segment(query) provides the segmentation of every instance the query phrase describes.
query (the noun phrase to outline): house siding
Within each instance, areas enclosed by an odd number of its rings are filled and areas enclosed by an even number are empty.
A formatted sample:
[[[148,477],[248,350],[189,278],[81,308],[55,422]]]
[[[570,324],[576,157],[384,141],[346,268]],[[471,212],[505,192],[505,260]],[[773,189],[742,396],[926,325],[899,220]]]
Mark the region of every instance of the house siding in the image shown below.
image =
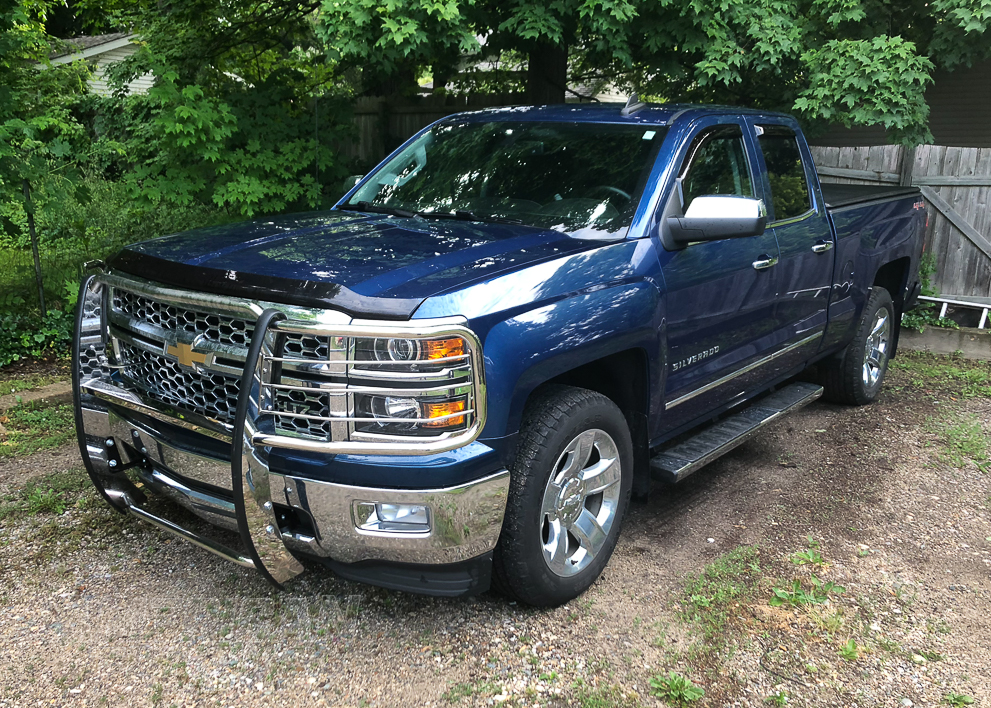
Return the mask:
[[[91,92],[103,95],[111,95],[112,91],[105,78],[105,73],[109,67],[133,55],[137,48],[132,45],[121,47],[96,55],[90,59],[93,73],[89,85]],[[128,84],[128,92],[132,94],[144,94],[153,86],[154,76],[149,73],[136,79]]]

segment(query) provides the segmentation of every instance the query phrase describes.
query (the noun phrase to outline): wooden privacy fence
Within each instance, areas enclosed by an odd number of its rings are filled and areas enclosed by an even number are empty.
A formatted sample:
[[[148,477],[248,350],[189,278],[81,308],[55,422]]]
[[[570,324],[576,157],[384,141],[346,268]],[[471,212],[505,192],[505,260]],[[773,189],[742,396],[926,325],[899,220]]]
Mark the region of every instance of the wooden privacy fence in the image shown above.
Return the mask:
[[[356,135],[354,141],[340,146],[344,153],[364,169],[371,168],[407,139],[426,126],[446,116],[460,112],[521,103],[523,97],[511,94],[479,94],[466,97],[441,95],[422,97],[418,100],[400,101],[383,97],[364,97],[357,99],[352,116],[356,127]]]
[[[899,146],[847,147],[811,147],[822,182],[870,184],[898,184],[919,186],[932,215],[925,238],[926,252],[935,255],[937,268],[931,284],[945,297],[984,298],[991,296],[991,168],[991,148],[970,148],[925,145],[912,149]]]

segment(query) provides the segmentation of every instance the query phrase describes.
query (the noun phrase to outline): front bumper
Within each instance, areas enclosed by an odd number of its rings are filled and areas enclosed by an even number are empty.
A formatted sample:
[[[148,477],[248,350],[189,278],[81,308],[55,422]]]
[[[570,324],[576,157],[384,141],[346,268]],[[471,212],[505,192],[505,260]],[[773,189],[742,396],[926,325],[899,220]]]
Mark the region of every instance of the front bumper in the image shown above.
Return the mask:
[[[248,353],[238,417],[229,436],[204,428],[158,402],[80,369],[80,348],[87,346],[78,335],[74,363],[76,419],[81,451],[93,482],[111,505],[239,565],[253,567],[279,586],[303,572],[302,558],[318,559],[343,576],[389,587],[447,595],[481,591],[487,588],[491,555],[500,534],[509,484],[509,473],[501,468],[469,483],[438,489],[390,489],[340,484],[272,471],[268,464],[268,449],[246,413],[253,402],[250,395],[264,336],[258,337]],[[149,511],[145,506],[147,491],[176,503],[213,525],[239,532],[245,550],[233,549]],[[428,523],[416,529],[369,528],[357,511],[375,504],[424,506]],[[265,332],[269,325],[259,316],[257,331]]]

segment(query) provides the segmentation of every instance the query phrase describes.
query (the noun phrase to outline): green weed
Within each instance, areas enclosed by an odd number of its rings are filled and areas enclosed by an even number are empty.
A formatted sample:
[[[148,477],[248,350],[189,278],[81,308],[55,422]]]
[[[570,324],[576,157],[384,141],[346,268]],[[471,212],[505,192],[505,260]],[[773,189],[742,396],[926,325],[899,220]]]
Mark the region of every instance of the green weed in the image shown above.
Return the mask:
[[[792,555],[790,559],[793,564],[800,565],[812,564],[815,565],[822,565],[825,563],[825,559],[819,551],[811,547],[810,549],[799,551]]]
[[[943,697],[942,702],[952,706],[960,706],[971,705],[975,703],[975,699],[967,695],[954,693],[952,691]]]
[[[788,693],[785,691],[778,691],[765,697],[764,702],[776,706],[785,706],[788,702]]]
[[[847,661],[855,661],[859,656],[859,648],[854,639],[851,638],[840,648],[839,653],[840,657]]]
[[[704,696],[704,690],[696,685],[689,679],[671,670],[668,674],[652,677],[649,682],[650,693],[654,696],[677,705],[682,705],[699,700]]]
[[[770,606],[779,606],[786,605],[794,607],[825,603],[831,593],[840,594],[846,592],[844,588],[832,582],[824,582],[813,575],[811,579],[812,588],[806,591],[799,580],[794,580],[790,589],[776,587],[772,588],[772,596],[769,602]]]
[[[14,407],[0,417],[0,422],[7,430],[7,435],[0,437],[0,458],[26,456],[42,450],[57,448],[75,437],[75,431],[72,407],[68,405],[43,406],[39,404],[27,404]]]

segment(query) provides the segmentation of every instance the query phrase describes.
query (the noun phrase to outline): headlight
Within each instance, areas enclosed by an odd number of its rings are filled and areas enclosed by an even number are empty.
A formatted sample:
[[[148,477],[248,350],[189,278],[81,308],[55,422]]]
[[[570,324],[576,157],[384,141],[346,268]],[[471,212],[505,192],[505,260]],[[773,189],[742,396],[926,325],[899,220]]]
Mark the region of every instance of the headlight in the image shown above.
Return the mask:
[[[441,441],[466,444],[477,437],[484,422],[484,376],[480,344],[472,332],[459,324],[422,322],[374,327],[362,323],[359,332],[349,333],[347,324],[330,331],[286,321],[278,323],[277,329],[286,333],[286,344],[272,372],[278,379],[265,387],[272,392],[271,403],[260,412],[274,416],[274,432],[325,441],[329,443],[347,442],[359,445],[395,444],[397,451],[414,451],[428,445],[439,450]],[[295,345],[301,335],[317,340],[321,346],[300,347]]]

